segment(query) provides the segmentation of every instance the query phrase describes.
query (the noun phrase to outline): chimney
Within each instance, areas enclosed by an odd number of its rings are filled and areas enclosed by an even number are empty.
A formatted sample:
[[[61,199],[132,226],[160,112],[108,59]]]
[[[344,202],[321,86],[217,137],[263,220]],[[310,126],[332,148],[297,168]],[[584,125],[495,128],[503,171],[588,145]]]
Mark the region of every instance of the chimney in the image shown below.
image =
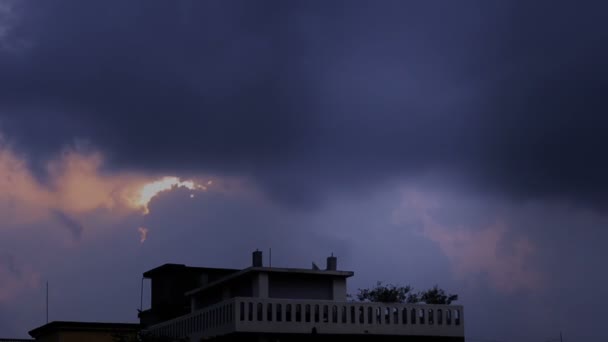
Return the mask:
[[[331,271],[336,271],[337,269],[337,256],[336,258],[333,254],[333,252],[330,257],[327,258],[327,265],[326,270]]]
[[[263,267],[263,258],[262,251],[257,250],[252,253],[252,266],[255,267]]]

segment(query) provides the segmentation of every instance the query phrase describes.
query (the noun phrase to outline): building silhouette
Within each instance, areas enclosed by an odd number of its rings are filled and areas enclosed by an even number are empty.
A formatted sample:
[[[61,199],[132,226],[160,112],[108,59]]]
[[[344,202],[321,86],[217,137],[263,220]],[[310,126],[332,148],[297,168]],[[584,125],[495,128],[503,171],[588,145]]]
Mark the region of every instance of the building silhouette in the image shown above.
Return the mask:
[[[140,324],[120,323],[82,322],[58,321],[53,321],[30,331],[29,333],[36,341],[47,342],[125,342],[136,341],[138,332],[140,328]]]
[[[210,340],[223,341],[332,341],[338,338],[345,338],[350,341],[464,341],[463,307],[458,305],[433,305],[357,302],[347,300],[347,280],[354,272],[337,270],[337,258],[333,255],[327,258],[326,268],[322,270],[314,265],[311,269],[264,267],[261,251],[254,251],[251,266],[244,269],[223,269],[166,264],[144,273],[144,277],[151,280],[151,308],[139,313],[143,335],[158,339],[196,341]]]

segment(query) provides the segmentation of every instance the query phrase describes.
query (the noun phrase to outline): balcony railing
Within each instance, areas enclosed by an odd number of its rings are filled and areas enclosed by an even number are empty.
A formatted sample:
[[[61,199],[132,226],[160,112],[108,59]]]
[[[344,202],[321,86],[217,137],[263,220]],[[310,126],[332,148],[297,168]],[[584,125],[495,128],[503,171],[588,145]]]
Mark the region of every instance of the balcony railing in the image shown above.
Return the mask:
[[[175,338],[189,337],[193,340],[238,332],[299,334],[309,334],[314,331],[320,334],[359,334],[437,336],[450,336],[459,337],[464,336],[463,306],[392,304],[303,300],[246,298],[234,298],[192,313],[148,328],[148,331],[154,335]]]

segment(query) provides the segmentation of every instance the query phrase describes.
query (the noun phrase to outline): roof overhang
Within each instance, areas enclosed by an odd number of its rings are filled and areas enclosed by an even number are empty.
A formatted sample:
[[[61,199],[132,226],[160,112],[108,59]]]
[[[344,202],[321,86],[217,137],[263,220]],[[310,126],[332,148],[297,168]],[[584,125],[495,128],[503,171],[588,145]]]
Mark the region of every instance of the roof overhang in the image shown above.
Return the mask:
[[[202,267],[195,267],[187,266],[183,264],[174,264],[168,263],[147,271],[143,273],[143,278],[151,278],[158,275],[167,274],[178,272],[183,272],[216,273],[226,273],[224,274],[234,273],[240,271],[237,269],[220,268]]]
[[[209,289],[229,281],[245,276],[257,273],[282,273],[302,275],[319,276],[330,277],[347,278],[353,276],[355,272],[349,271],[317,270],[308,269],[292,268],[261,267],[260,267],[250,267],[229,275],[223,278],[187,292],[185,294],[187,297]]]

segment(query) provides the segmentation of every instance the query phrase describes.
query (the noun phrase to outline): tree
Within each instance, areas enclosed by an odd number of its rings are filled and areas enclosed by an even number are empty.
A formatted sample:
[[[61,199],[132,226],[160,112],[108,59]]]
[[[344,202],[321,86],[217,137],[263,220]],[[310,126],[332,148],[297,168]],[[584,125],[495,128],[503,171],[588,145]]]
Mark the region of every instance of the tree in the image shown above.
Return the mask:
[[[419,303],[432,304],[442,304],[449,305],[454,301],[458,300],[458,295],[452,294],[446,294],[444,290],[437,287],[437,285],[430,289],[422,292],[414,293],[412,286],[398,286],[391,284],[384,285],[382,282],[377,282],[376,286],[371,288],[359,289],[356,295],[356,300],[364,302],[397,303],[402,303],[415,304]]]
[[[416,295],[411,293],[413,287],[409,286],[398,286],[391,284],[383,285],[383,283],[379,281],[374,288],[368,289],[358,289],[356,297],[359,301],[368,302],[395,303],[411,303],[411,300],[415,299]]]
[[[446,294],[443,289],[438,288],[438,285],[433,286],[435,287],[421,293],[420,296],[420,301],[429,304],[439,304],[450,305],[454,301],[458,300],[458,295],[454,294]]]

